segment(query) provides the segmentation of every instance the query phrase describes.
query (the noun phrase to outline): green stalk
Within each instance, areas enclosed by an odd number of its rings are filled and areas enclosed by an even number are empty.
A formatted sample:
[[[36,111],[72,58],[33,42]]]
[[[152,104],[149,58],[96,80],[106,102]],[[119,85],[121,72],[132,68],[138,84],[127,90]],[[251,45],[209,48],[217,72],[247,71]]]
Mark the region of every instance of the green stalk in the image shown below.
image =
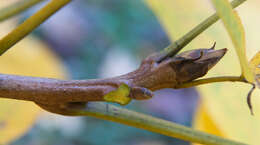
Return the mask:
[[[23,38],[30,33],[41,24],[45,21],[56,12],[72,0],[52,0],[45,6],[38,11],[17,27],[11,32],[3,38],[0,41],[0,55],[1,55]]]
[[[206,84],[220,82],[237,82],[248,83],[243,77],[239,76],[221,76],[219,77],[214,77],[202,79],[200,79],[189,82],[179,85],[178,88],[187,88],[196,86]]]
[[[182,139],[188,141],[204,144],[211,145],[245,145],[245,144],[229,140],[213,135],[212,135],[198,131],[192,129],[169,121],[164,120],[140,113],[132,111],[112,105],[108,104],[100,103],[88,102],[86,108],[79,110],[74,110],[73,115],[88,116],[90,116],[101,119],[115,122],[142,129],[161,134],[168,136],[177,138]]]
[[[179,39],[173,43],[171,44],[166,48],[164,50],[165,55],[161,58],[160,58],[159,62],[160,62],[165,59],[165,58],[174,56],[175,55],[184,47],[200,34],[213,24],[219,20],[219,17],[216,12],[215,14],[212,15],[195,27],[194,28]],[[247,0],[234,0],[231,2],[232,8],[235,8]]]
[[[9,18],[26,10],[39,3],[43,1],[44,0],[21,0],[23,1],[19,1],[15,3],[0,10],[0,22]]]

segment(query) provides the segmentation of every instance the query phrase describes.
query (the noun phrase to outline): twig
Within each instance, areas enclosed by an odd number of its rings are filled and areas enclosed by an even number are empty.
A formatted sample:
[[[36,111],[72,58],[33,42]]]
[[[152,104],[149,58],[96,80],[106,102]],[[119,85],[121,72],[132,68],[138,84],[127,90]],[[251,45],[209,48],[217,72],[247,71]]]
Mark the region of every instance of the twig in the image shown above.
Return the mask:
[[[62,105],[66,106],[67,103],[76,102],[103,101],[110,101],[122,104],[128,103],[121,100],[118,100],[119,96],[126,96],[121,99],[128,97],[139,100],[148,99],[152,97],[152,91],[164,88],[177,88],[181,85],[200,77],[204,76],[224,55],[226,53],[226,49],[217,50],[207,49],[202,50],[195,50],[180,54],[181,59],[172,58],[158,64],[156,61],[160,55],[151,55],[145,59],[137,70],[124,75],[111,78],[86,80],[60,80],[41,78],[20,76],[0,74],[0,97],[5,98],[19,99],[22,100],[33,101],[43,106],[50,106],[57,108]],[[106,94],[121,88],[125,88],[125,92],[119,91],[119,94],[115,94],[108,98],[107,98]],[[192,54],[196,53],[200,54],[200,52],[204,52],[204,55],[185,58],[188,52]],[[192,65],[197,66],[199,67],[192,67]],[[193,72],[195,68],[196,72]],[[122,93],[127,95],[121,95]]]
[[[90,116],[106,120],[108,120],[144,129],[169,136],[205,144],[226,145],[224,144],[233,145],[240,145],[244,144],[228,140],[212,135],[193,130],[183,126],[175,124],[171,122],[145,115],[125,109],[106,104],[89,102],[88,98],[84,98],[84,90],[86,87],[85,82],[74,81],[69,83],[56,80],[51,80],[40,78],[38,79],[18,78],[11,76],[4,76],[0,81],[1,93],[2,97],[29,100],[34,101],[42,107],[49,111],[56,113],[67,115],[79,115]],[[141,65],[148,65],[142,69],[141,69],[118,78],[119,82],[127,83],[131,89],[137,85],[136,89],[140,91],[133,92],[145,95],[149,94],[143,87],[148,88],[153,90],[174,85],[181,80],[175,79],[178,77],[172,68],[177,66],[172,64],[171,60],[163,61],[164,57],[160,60],[161,64],[154,64],[154,61],[149,61],[149,59]],[[69,2],[71,0],[53,0],[32,16],[1,40],[0,41],[0,55],[1,55],[16,43],[32,31],[58,10]],[[218,17],[213,15],[176,42],[168,47],[167,50],[171,50],[167,56],[173,56],[181,49],[204,30],[217,21]],[[104,80],[96,82],[97,81],[88,81],[87,86],[95,85],[95,87],[107,85],[111,87],[109,91],[113,90],[113,87],[118,87],[118,82],[115,83],[115,77],[104,83]],[[67,94],[66,90],[73,89],[77,94],[83,98],[76,98],[80,100],[69,100],[74,99],[72,94]],[[189,81],[207,73],[203,72],[195,77],[191,76],[185,77],[184,81]],[[60,96],[56,94],[62,93],[71,97],[68,101],[63,98],[55,100]],[[244,1],[241,0],[235,0],[232,5],[238,5]],[[162,85],[162,82],[168,82],[171,75],[172,79],[167,85]],[[37,81],[41,83],[24,83],[24,81]],[[42,95],[38,96],[34,89],[40,91]],[[25,95],[20,92],[23,91],[32,95]],[[159,66],[158,69],[154,69],[155,66]],[[87,108],[81,108],[86,104]],[[102,91],[101,94],[101,98],[97,98],[102,100]],[[37,100],[37,96],[42,99]],[[169,72],[175,74],[173,75],[169,74]],[[159,77],[154,77],[153,75],[157,75]],[[3,93],[9,94],[9,97]],[[13,82],[9,80],[13,78]],[[19,97],[19,95],[23,95],[23,97]],[[56,88],[51,87],[56,85]],[[27,97],[32,96],[32,99]],[[134,82],[127,82],[130,80]],[[45,89],[42,85],[47,87]],[[45,95],[47,98],[42,97]],[[51,89],[54,92],[50,92]],[[53,93],[50,95],[47,93]],[[49,84],[51,81],[52,85]]]
[[[216,77],[201,79],[196,80],[182,84],[176,87],[179,88],[187,88],[196,86],[206,84],[220,82],[239,82],[248,83],[246,80],[239,76],[219,76],[221,77]]]

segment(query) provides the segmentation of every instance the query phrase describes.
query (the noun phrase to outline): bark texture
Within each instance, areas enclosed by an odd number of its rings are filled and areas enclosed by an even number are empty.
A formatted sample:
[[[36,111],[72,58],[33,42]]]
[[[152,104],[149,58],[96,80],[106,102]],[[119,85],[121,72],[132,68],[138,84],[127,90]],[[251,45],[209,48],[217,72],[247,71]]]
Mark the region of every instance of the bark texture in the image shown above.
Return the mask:
[[[158,61],[162,54],[157,53],[149,56],[143,60],[140,66],[137,70],[121,76],[104,79],[80,80],[58,80],[54,79],[30,77],[0,74],[0,97],[14,99],[32,101],[48,111],[61,114],[70,107],[79,106],[90,101],[105,101],[103,96],[110,92],[115,90],[122,84],[126,84],[130,89],[129,97],[133,99],[142,100],[151,98],[153,95],[153,91],[164,88],[179,88],[178,86],[203,76],[223,57],[227,49],[214,50],[213,48],[210,49],[198,49],[184,52],[172,58],[167,58],[159,62]]]

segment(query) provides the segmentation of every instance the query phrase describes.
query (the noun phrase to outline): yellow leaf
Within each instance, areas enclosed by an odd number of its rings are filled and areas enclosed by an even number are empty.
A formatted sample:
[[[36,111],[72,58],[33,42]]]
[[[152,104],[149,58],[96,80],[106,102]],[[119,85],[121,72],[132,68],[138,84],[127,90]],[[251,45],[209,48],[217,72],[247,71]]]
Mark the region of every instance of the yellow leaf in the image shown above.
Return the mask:
[[[110,92],[104,96],[104,100],[108,102],[113,102],[118,103],[122,105],[124,105],[128,104],[131,100],[132,99],[127,96],[129,96],[130,90],[129,86],[123,83],[124,84],[122,84],[115,90]]]
[[[212,119],[209,115],[206,108],[205,107],[203,103],[202,103],[198,109],[196,113],[198,113],[194,116],[196,116],[194,119],[193,124],[195,125],[199,128],[203,130],[207,130],[208,133],[214,134],[218,136],[225,136],[219,129],[215,124],[214,120],[212,120]]]
[[[58,58],[48,49],[46,45],[35,39],[31,37],[27,37],[12,48],[2,56],[0,56],[0,73],[21,75],[42,77],[59,78],[61,79],[66,77],[64,68]],[[1,98],[0,101],[0,144],[7,144],[11,141],[16,139],[25,133],[33,124],[38,114],[41,109],[32,102],[21,101]],[[1,30],[2,32],[6,30]]]
[[[232,8],[228,1],[229,0],[212,0],[212,2],[214,5],[216,9],[218,14],[222,20],[224,24],[224,25],[228,32],[235,47],[240,63],[241,68],[242,70],[242,74],[246,79],[248,81],[252,83],[254,82],[254,77],[249,67],[247,58],[246,57],[246,52],[245,47],[246,49],[245,36],[244,29],[242,24],[238,15]]]
[[[147,5],[152,8],[152,10],[156,13],[154,13],[160,21],[161,24],[165,30],[169,37],[171,41],[174,41],[181,37],[184,33],[185,32],[187,32],[197,24],[200,22],[197,18],[202,16],[196,12],[200,10],[195,8],[200,4],[196,1],[189,1],[187,5],[187,1],[183,1],[177,0],[178,1],[172,0],[163,0],[163,2],[158,0],[145,0],[147,1]],[[178,23],[181,21],[186,21],[184,20],[189,19],[189,23]],[[193,13],[189,13],[190,9],[194,9]],[[179,9],[179,11],[174,11],[173,13],[174,8],[175,10]],[[181,11],[180,11],[179,7],[182,7]],[[195,14],[197,17],[194,17]],[[209,44],[207,43],[205,42],[205,44]]]
[[[260,88],[260,50],[250,61],[250,66],[254,73],[258,88]]]
[[[201,99],[203,106],[197,114],[201,119],[201,124],[197,123],[193,124],[195,128],[199,128],[204,131],[222,135],[226,138],[254,145],[258,145],[260,136],[260,91],[256,90],[252,96],[252,104],[254,108],[254,112],[255,116],[251,116],[246,101],[246,97],[248,92],[252,86],[241,83],[236,83],[227,82],[223,83],[219,83],[204,85],[197,88],[202,98]],[[205,0],[200,2],[196,0],[182,1],[184,0],[167,0],[163,1],[153,0],[147,0],[148,6],[152,9],[164,28],[171,36],[170,38],[180,37],[190,30],[214,12],[209,2]],[[236,76],[240,75],[240,68],[239,61],[236,59],[237,55],[235,49],[230,49],[233,47],[232,43],[223,26],[221,23],[216,23],[200,35],[188,45],[186,49],[207,48],[211,46],[213,42],[217,42],[216,48],[229,48],[227,53],[223,59],[207,74],[207,77],[220,76],[225,76],[229,75]],[[247,53],[251,56],[258,51],[260,38],[258,33],[256,31],[260,24],[260,16],[256,14],[260,12],[256,7],[255,1],[248,1],[237,9],[242,21],[246,27],[244,28],[247,35],[247,48],[248,46]],[[203,109],[204,111],[203,116],[207,116],[202,118],[199,112]],[[205,122],[208,122],[208,120],[213,121],[205,126]],[[213,131],[215,127],[219,131]],[[187,8],[190,11],[186,11]]]
[[[207,110],[204,105],[202,101],[200,105],[200,106],[197,111],[193,122],[193,125],[197,127],[198,129],[206,131],[208,133],[223,137],[225,137],[225,136],[221,130],[219,130],[218,126],[217,126],[208,113]],[[198,145],[197,143],[196,145]]]

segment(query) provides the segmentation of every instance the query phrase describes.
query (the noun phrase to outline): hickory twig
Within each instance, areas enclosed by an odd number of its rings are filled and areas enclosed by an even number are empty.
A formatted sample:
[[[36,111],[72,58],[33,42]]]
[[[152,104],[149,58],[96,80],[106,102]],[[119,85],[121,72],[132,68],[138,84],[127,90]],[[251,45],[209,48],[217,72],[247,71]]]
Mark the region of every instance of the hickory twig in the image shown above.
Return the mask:
[[[244,144],[224,139],[216,136],[203,133],[163,120],[110,105],[106,104],[89,102],[94,93],[101,97],[95,97],[98,101],[102,101],[102,96],[108,92],[115,90],[121,83],[125,83],[133,90],[134,94],[150,96],[150,93],[144,88],[155,89],[169,87],[170,83],[166,83],[169,79],[167,75],[172,73],[173,82],[178,79],[178,76],[173,75],[176,72],[171,72],[177,65],[176,61],[167,58],[173,56],[194,38],[218,20],[218,18],[215,14],[199,25],[167,48],[167,54],[160,59],[159,63],[149,59],[144,62],[137,71],[130,73],[129,74],[108,80],[65,81],[40,78],[32,78],[7,75],[0,75],[0,93],[1,97],[33,101],[45,109],[52,112],[67,115],[73,115],[90,116],[102,119],[116,122],[155,132],[169,136],[205,144],[235,144]],[[32,31],[63,6],[70,2],[70,0],[53,0],[6,36],[0,40],[0,56],[16,43]],[[232,3],[234,7],[242,3],[245,0],[234,0]],[[90,93],[88,98],[83,96],[89,95],[83,92],[91,90],[93,94]],[[70,97],[59,96],[60,94],[66,95]],[[188,77],[184,80],[191,81]],[[179,85],[177,80],[175,85]],[[166,84],[162,86],[157,84]],[[171,65],[173,61],[175,65]]]
[[[185,58],[180,54],[181,59],[174,58],[165,60],[158,64],[156,61],[160,55],[153,55],[145,59],[137,70],[128,74],[109,79],[87,80],[67,80],[69,81],[41,78],[36,78],[19,76],[5,75],[0,75],[0,97],[5,98],[10,98],[31,101],[33,101],[44,109],[54,113],[65,115],[78,116],[90,116],[102,119],[116,122],[162,134],[172,137],[176,137],[185,140],[199,143],[221,145],[241,145],[244,143],[235,142],[212,135],[193,130],[189,128],[167,121],[132,111],[111,105],[102,103],[95,103],[90,101],[105,101],[103,95],[116,89],[120,83],[124,83],[131,87],[132,96],[145,95],[149,96],[150,94],[146,89],[156,90],[162,88],[167,88],[177,86],[196,77],[203,76],[208,71],[197,74],[195,73],[188,74],[185,76],[179,67],[191,66],[194,63],[203,63],[199,60],[205,61],[208,55],[219,56],[215,58],[216,62],[225,54],[226,50],[227,49],[217,50],[208,49],[203,56],[194,55],[194,58]],[[197,50],[192,50],[190,54],[202,54]],[[205,68],[211,67],[215,65],[205,62]],[[198,72],[206,69],[202,68],[197,71]],[[181,80],[175,77],[177,76],[181,76]],[[189,73],[192,70],[188,70]]]

